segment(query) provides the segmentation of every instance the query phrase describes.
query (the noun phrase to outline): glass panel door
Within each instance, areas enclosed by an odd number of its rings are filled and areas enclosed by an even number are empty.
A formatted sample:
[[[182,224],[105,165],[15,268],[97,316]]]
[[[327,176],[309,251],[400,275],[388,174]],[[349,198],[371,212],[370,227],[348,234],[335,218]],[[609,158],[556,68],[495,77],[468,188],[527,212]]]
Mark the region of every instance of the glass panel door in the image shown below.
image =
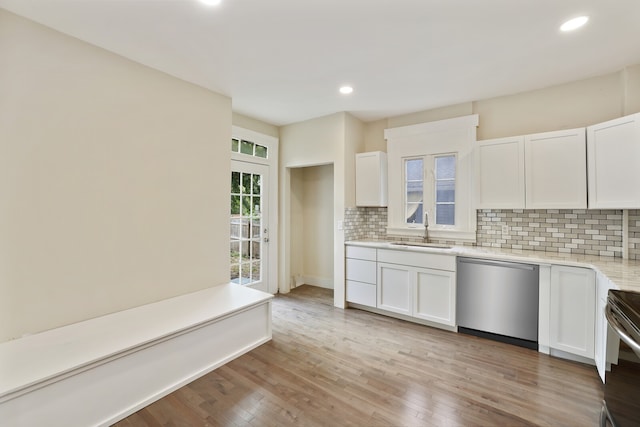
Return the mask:
[[[266,269],[268,265],[267,258],[268,252],[265,246],[268,241],[268,201],[267,192],[268,166],[232,160],[231,184],[230,217],[230,278],[231,282],[267,291],[267,274]]]

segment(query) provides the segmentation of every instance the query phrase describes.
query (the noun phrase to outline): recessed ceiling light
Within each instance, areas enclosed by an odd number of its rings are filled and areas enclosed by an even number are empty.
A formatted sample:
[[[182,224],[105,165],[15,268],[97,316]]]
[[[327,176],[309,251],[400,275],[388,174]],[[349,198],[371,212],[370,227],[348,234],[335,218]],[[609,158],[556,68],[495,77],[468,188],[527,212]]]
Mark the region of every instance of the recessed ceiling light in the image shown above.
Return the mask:
[[[562,24],[560,28],[561,31],[566,32],[575,30],[581,27],[586,24],[590,17],[586,16],[581,16],[569,20]]]
[[[353,87],[349,86],[342,86],[341,88],[340,86],[339,92],[342,94],[351,94],[353,91]]]
[[[220,4],[221,2],[221,0],[199,0],[204,4],[210,6],[216,6]]]

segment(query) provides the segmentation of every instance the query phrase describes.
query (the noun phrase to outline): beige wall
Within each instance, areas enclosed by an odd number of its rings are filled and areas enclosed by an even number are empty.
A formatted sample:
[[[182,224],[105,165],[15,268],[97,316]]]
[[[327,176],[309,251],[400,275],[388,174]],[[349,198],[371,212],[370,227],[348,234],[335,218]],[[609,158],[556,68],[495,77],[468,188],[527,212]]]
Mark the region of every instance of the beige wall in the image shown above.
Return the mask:
[[[640,64],[634,66],[625,68],[623,79],[625,97],[624,100],[624,114],[626,115],[640,112]]]
[[[280,168],[317,165],[333,163],[339,150],[336,142],[344,140],[344,112],[330,115],[280,127]]]
[[[474,102],[474,113],[479,114],[478,140],[582,127],[612,119],[623,115],[623,96],[621,72],[523,93]]]
[[[289,240],[290,247],[294,249],[290,251],[290,267],[291,271],[289,276],[296,278],[304,276],[304,254],[305,250],[304,241],[304,225],[305,221],[304,196],[304,172],[305,168],[294,168],[290,170],[290,212],[288,216],[288,223],[290,227]],[[293,285],[296,285],[296,279],[293,279]]]
[[[459,117],[473,114],[472,110],[473,108],[471,101],[466,103],[457,104],[436,109],[416,112],[400,116],[388,118],[388,124],[391,128],[442,120],[455,117]]]
[[[344,199],[345,207],[355,207],[355,154],[366,151],[365,140],[365,135],[364,131],[365,127],[364,123],[350,114],[345,114],[345,121],[344,154],[344,181],[345,185],[344,192]]]
[[[387,152],[387,144],[384,138],[384,130],[389,127],[387,118],[375,121],[364,123],[364,144],[365,142],[364,152],[382,151]]]
[[[301,274],[303,268],[300,256],[303,252],[303,243],[299,231],[299,217],[302,209],[301,188],[301,172],[296,168],[333,164],[336,175],[339,171],[335,166],[340,151],[337,147],[344,139],[344,113],[339,113],[289,125],[280,128],[280,174],[279,185],[280,221],[279,276],[279,284],[281,292],[288,292],[290,285],[294,284],[294,276]],[[342,187],[340,194],[344,193],[344,183],[341,177],[334,176],[334,188]],[[334,212],[339,208],[334,204]]]
[[[288,222],[290,226],[290,276],[294,278],[293,282],[299,284],[305,283],[329,288],[333,288],[334,264],[334,252],[333,226],[334,216],[334,169],[332,164],[325,165],[294,168],[290,169],[290,211]]]
[[[140,65],[0,10],[0,195],[0,341],[228,282],[228,180],[230,168],[231,100]]]
[[[310,283],[325,287],[333,288],[334,267],[333,262],[334,247],[333,230],[334,213],[333,209],[334,199],[334,170],[333,165],[326,165],[302,168],[302,198],[303,216],[302,245],[303,263],[302,276],[309,278]]]
[[[232,115],[232,124],[239,127],[257,132],[277,138],[279,137],[279,128],[276,126],[235,112]]]
[[[343,231],[337,229],[337,223],[343,221],[346,199],[354,197],[351,183],[355,180],[355,172],[351,166],[355,153],[364,148],[364,124],[347,113],[337,113],[332,115],[318,118],[286,126],[280,127],[280,175],[281,231],[280,270],[281,274],[280,285],[284,284],[283,291],[287,291],[286,286],[291,283],[291,255],[301,248],[296,246],[296,239],[291,237],[291,217],[292,211],[291,182],[295,175],[292,168],[332,164],[334,173],[333,188],[333,246],[334,272],[333,279],[335,287],[334,302],[337,306],[344,306],[344,238]]]
[[[366,151],[386,151],[386,143],[383,136],[384,129],[409,125],[479,113],[479,124],[477,136],[478,140],[582,127],[625,115],[640,112],[640,63],[614,73],[537,90],[483,100],[412,113],[371,122],[365,124],[365,135]]]

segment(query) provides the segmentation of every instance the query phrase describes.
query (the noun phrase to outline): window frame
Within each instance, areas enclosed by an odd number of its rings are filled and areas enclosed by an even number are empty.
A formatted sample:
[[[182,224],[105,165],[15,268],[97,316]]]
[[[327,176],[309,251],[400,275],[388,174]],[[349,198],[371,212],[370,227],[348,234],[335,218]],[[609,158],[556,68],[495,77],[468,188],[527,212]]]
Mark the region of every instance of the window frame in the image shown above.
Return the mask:
[[[405,212],[404,219],[404,223],[411,228],[419,225],[424,227],[424,212],[429,213],[429,225],[430,229],[454,230],[456,225],[455,219],[453,224],[438,224],[437,207],[438,203],[437,196],[436,158],[454,157],[456,162],[456,172],[457,170],[457,158],[458,156],[456,152],[450,152],[448,153],[440,153],[421,156],[412,156],[403,158],[403,208]],[[411,222],[407,222],[407,211],[410,204],[417,204],[408,200],[407,184],[409,181],[406,176],[406,168],[407,162],[413,160],[422,160],[423,164],[422,178],[422,199],[420,203],[422,206],[422,213],[417,217],[420,221]],[[457,173],[452,180],[454,181],[454,191],[457,195]],[[440,204],[452,204],[457,205],[455,198],[453,202]]]
[[[432,156],[433,164],[433,183],[432,188],[434,196],[433,207],[434,217],[433,222],[435,226],[443,227],[444,229],[449,228],[454,228],[456,224],[455,217],[456,204],[457,184],[458,177],[457,164],[458,162],[457,157],[457,153],[445,153],[434,155]],[[437,171],[437,158],[447,158],[452,156],[454,159],[454,178],[449,178],[439,179]],[[438,202],[438,182],[454,181],[454,202]],[[438,224],[438,204],[443,205],[454,205],[454,224]]]
[[[426,169],[425,167],[427,160],[424,156],[412,157],[403,158],[403,208],[405,212],[404,216],[405,218],[404,222],[408,225],[424,224],[423,218],[426,199],[425,195],[426,191]],[[407,165],[409,161],[414,161],[417,160],[422,160],[422,178],[420,181],[416,180],[409,180]],[[419,203],[413,202],[408,200],[409,186],[410,182],[422,182],[422,197]],[[415,204],[422,205],[421,214],[417,217],[420,221],[408,222],[407,212],[410,204]],[[419,206],[416,210],[420,210]]]
[[[414,224],[406,223],[405,159],[424,158],[424,176],[423,197],[424,209],[429,215],[429,235],[431,239],[476,242],[476,214],[473,204],[473,148],[476,141],[477,114],[457,118],[395,128],[385,129],[385,139],[387,139],[389,200],[387,233],[391,235],[413,237],[421,237],[425,234],[423,220]],[[435,192],[435,158],[449,155],[456,155],[455,196],[455,225],[441,225],[435,224],[436,197]]]

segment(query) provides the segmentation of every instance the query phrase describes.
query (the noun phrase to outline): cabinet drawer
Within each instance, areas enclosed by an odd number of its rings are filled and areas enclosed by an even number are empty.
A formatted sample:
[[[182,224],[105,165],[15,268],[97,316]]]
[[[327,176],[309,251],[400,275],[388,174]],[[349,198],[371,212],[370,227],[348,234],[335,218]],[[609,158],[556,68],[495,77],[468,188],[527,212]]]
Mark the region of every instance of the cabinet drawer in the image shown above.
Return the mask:
[[[346,258],[353,258],[374,261],[376,261],[376,249],[374,248],[355,246],[346,246]]]
[[[376,307],[376,284],[371,284],[359,282],[347,281],[346,284],[346,301],[372,307]]]
[[[346,261],[346,280],[362,282],[373,284],[376,283],[377,272],[376,263],[375,261],[371,261],[347,258]]]
[[[378,253],[378,261],[388,263],[413,266],[416,267],[436,269],[450,271],[455,271],[456,257],[453,255],[449,255],[429,253],[422,253],[409,251],[379,250]]]

